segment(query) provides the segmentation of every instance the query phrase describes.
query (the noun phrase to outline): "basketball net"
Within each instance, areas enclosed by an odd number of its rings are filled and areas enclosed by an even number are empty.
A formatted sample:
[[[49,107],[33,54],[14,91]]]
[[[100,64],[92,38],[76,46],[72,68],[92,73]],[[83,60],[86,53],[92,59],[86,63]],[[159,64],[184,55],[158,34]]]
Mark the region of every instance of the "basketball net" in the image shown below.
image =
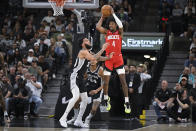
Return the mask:
[[[48,0],[48,1],[53,9],[54,13],[53,15],[55,16],[59,16],[64,15],[63,11],[63,7],[66,1],[67,0]]]

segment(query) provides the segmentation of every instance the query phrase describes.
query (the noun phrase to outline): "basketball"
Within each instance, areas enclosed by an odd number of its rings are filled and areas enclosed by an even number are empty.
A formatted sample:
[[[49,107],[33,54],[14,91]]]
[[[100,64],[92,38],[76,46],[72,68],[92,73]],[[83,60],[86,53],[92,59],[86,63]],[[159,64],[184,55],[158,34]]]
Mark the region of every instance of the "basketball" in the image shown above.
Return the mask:
[[[111,8],[113,8],[109,5],[104,5],[103,7],[102,5],[101,12],[105,18],[106,17],[107,17],[111,15]]]

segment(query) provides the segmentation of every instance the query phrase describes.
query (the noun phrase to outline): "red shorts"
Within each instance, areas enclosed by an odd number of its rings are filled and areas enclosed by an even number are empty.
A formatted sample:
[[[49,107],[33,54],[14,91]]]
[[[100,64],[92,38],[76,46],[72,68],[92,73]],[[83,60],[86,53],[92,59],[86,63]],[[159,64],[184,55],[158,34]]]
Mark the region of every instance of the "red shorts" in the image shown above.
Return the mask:
[[[113,69],[120,67],[124,65],[124,63],[123,59],[122,54],[118,54],[120,55],[115,55],[109,60],[105,61],[105,66],[107,70],[112,71],[113,71]]]

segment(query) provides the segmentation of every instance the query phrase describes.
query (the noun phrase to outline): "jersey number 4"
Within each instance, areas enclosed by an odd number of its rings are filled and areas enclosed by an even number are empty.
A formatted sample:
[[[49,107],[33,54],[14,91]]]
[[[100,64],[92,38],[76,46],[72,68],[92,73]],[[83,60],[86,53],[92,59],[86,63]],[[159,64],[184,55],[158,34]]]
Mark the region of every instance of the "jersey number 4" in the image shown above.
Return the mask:
[[[116,47],[115,46],[115,41],[113,41],[112,44],[112,46]]]

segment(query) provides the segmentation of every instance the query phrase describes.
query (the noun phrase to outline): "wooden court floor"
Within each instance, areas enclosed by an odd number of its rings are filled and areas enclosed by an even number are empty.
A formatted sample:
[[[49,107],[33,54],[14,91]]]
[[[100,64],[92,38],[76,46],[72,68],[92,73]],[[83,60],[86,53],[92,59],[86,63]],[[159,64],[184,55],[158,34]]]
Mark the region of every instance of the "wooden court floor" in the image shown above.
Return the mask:
[[[29,120],[17,119],[13,120],[10,124],[6,124],[5,126],[0,126],[0,131],[128,131],[132,130],[135,131],[196,131],[196,123],[187,123],[173,124],[175,123],[169,124],[159,124],[158,125],[156,121],[145,120],[147,121],[142,120],[138,121],[132,121],[129,119],[114,118],[109,120],[101,121],[93,121],[90,125],[90,129],[78,128],[71,126],[68,127],[70,128],[62,128],[57,120],[49,118],[34,118]]]
[[[187,123],[189,124],[155,124],[144,127],[139,128],[135,129],[132,130],[135,131],[196,131],[196,124],[191,124]],[[30,127],[0,127],[0,131],[118,131],[114,129],[87,129],[71,128],[65,128],[67,129],[61,128],[42,128],[34,127],[36,128]],[[129,130],[122,130],[125,131],[131,131]]]

